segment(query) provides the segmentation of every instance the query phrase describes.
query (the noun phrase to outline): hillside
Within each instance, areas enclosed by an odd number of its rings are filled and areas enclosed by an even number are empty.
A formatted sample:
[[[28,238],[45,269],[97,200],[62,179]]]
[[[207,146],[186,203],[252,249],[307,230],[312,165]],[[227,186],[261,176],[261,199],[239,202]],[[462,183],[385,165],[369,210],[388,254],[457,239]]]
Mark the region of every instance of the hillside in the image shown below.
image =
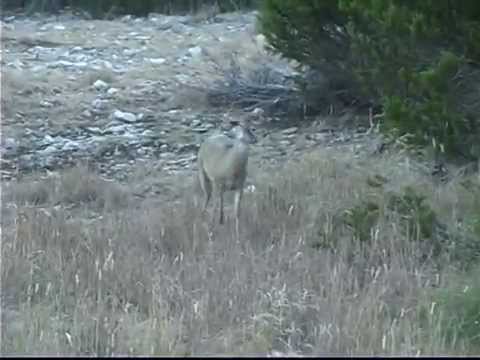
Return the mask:
[[[480,249],[480,177],[451,167],[447,179],[432,175],[432,163],[417,159],[397,143],[387,147],[366,114],[349,109],[325,109],[324,114],[299,122],[281,106],[272,109],[273,89],[297,102],[298,96],[291,81],[295,66],[265,50],[264,38],[255,31],[255,12],[215,15],[124,17],[111,21],[86,20],[67,13],[53,17],[6,17],[2,23],[2,254],[1,269],[2,354],[123,355],[276,355],[289,354],[322,355],[428,355],[478,353],[478,268]],[[260,141],[252,147],[240,236],[235,236],[231,196],[227,198],[227,223],[222,227],[200,213],[195,157],[203,137],[241,114],[245,90],[263,88],[264,102],[270,106],[255,124]],[[238,95],[222,85],[232,78],[239,87]],[[243,110],[262,108],[262,101],[245,102]]]

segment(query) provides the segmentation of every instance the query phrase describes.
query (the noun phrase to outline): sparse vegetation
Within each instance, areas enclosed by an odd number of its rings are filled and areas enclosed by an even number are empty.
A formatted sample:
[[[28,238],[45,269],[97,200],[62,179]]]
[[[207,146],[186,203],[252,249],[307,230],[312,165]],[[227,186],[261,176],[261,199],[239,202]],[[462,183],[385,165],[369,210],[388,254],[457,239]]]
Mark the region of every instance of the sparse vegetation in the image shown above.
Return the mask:
[[[75,206],[92,205],[98,209],[111,208],[119,208],[128,204],[129,193],[122,186],[103,179],[92,173],[84,166],[80,166],[64,171],[63,176],[47,175],[40,179],[25,180],[5,188],[3,200],[7,201],[11,201],[20,206],[52,206],[55,204],[61,204],[65,206]]]
[[[465,190],[460,183],[438,190],[413,167],[403,163],[401,155],[375,159],[354,159],[349,153],[325,150],[304,157],[300,163],[291,163],[273,177],[271,171],[254,173],[257,192],[245,195],[245,209],[237,242],[232,220],[210,232],[188,193],[179,205],[150,203],[89,207],[97,214],[86,219],[81,215],[91,201],[106,196],[106,186],[99,180],[85,181],[85,170],[75,169],[59,176],[56,187],[49,184],[38,191],[27,178],[3,196],[14,195],[17,209],[3,208],[3,222],[16,225],[3,233],[2,289],[3,303],[2,353],[6,354],[149,355],[265,354],[273,350],[309,354],[377,354],[430,355],[472,353],[476,347],[474,325],[475,297],[470,290],[461,297],[449,296],[433,299],[431,284],[448,292],[457,285],[452,276],[459,276],[454,262],[440,267],[425,250],[424,243],[431,233],[411,230],[418,223],[430,225],[432,208],[448,229],[456,229],[457,217],[468,216],[474,203],[456,201]],[[344,210],[377,194],[374,221],[362,215],[355,220],[359,227],[368,222],[371,231],[363,231],[364,241],[356,234],[359,229],[339,220]],[[449,310],[459,301],[473,304],[457,315]],[[329,248],[315,246],[320,239],[331,239]],[[447,318],[429,310],[433,301]],[[420,185],[424,189],[421,196],[408,188]],[[378,174],[375,178],[382,186],[372,186],[372,174]],[[460,229],[472,235],[474,230],[466,225]],[[450,249],[441,247],[439,256],[447,254]],[[383,195],[385,188],[398,195]],[[81,204],[85,204],[70,210],[68,204]],[[451,322],[460,316],[468,322]],[[420,326],[420,321],[427,321],[428,326]]]
[[[431,239],[437,222],[435,213],[429,205],[425,204],[426,196],[418,194],[412,187],[405,187],[400,194],[394,193],[375,194],[377,199],[371,199],[363,202],[346,211],[345,215],[346,221],[354,230],[354,232],[360,241],[366,241],[370,238],[371,230],[376,224],[381,215],[382,205],[386,206],[387,209],[399,215],[402,220],[406,222],[403,227],[409,231],[406,237],[413,239]]]
[[[206,56],[208,67],[202,62],[203,71],[207,70],[209,76],[199,79],[196,84],[180,84],[178,101],[199,106],[205,107],[231,110],[250,111],[260,107],[269,115],[297,118],[301,113],[303,102],[302,95],[294,78],[288,79],[271,63],[278,61],[278,56],[268,53],[265,48],[264,37],[246,33],[240,38],[234,39],[224,44],[221,50],[216,52],[209,50]],[[238,48],[241,42],[243,48]]]
[[[239,232],[235,231],[233,193],[225,194],[225,225],[203,218],[199,184],[187,176],[199,142],[229,107],[250,110],[259,106],[268,115],[284,115],[291,105],[296,111],[301,101],[298,89],[277,70],[286,63],[264,50],[264,40],[240,24],[227,38],[204,32],[192,39],[192,27],[180,23],[166,24],[181,31],[155,31],[160,21],[124,19],[120,21],[72,22],[74,30],[43,30],[22,38],[20,21],[11,21],[8,40],[12,50],[4,53],[8,71],[2,72],[2,133],[18,131],[8,145],[11,182],[1,181],[1,332],[0,351],[2,355],[86,355],[93,356],[156,355],[173,356],[298,354],[311,355],[471,355],[479,352],[480,181],[478,173],[450,175],[445,183],[433,180],[426,162],[395,148],[402,136],[385,151],[372,154],[364,143],[316,143],[312,153],[300,141],[319,129],[313,125],[311,134],[298,127],[292,132],[274,129],[252,151],[247,188],[242,203]],[[58,152],[69,156],[68,162],[44,165],[51,171],[22,170],[20,160],[39,164],[33,157],[60,143],[59,139],[102,138],[80,157],[76,149]],[[52,49],[61,44],[60,58],[83,60],[83,49],[95,49],[93,60],[78,67],[37,67],[44,57],[21,51],[40,45]],[[457,68],[457,59],[447,55],[420,76],[425,91],[435,99],[432,113],[439,114],[438,100],[426,83],[444,85],[441,74]],[[290,158],[290,144],[281,156],[269,150],[292,138],[299,143],[298,154]],[[134,120],[113,122],[112,114],[117,109],[137,115]],[[83,157],[101,162],[98,167],[82,165],[60,170]],[[113,131],[120,126],[130,136],[129,128],[139,124],[139,137],[121,137]],[[175,86],[183,81],[198,84],[181,94]],[[142,47],[142,54],[123,57],[125,48]],[[353,134],[356,141],[367,142],[373,135]],[[99,59],[113,66],[88,68]],[[60,42],[38,42],[54,33]],[[104,174],[121,175],[118,180],[108,180]],[[333,1],[318,2],[324,11]],[[310,26],[312,22],[293,17],[297,22]],[[476,45],[472,42],[467,53],[475,54]],[[92,86],[98,79],[108,83],[98,87]],[[188,53],[193,45],[202,55]],[[153,149],[148,158],[139,150]],[[106,102],[106,108],[98,107],[98,99]],[[414,116],[399,125],[413,124]],[[140,39],[119,37],[127,33]],[[28,140],[39,144],[34,151]],[[132,151],[125,146],[133,139]],[[299,14],[311,14],[306,7]],[[58,59],[48,52],[48,60]]]
[[[420,323],[426,328],[432,324],[431,321],[438,321],[438,327],[439,335],[443,337],[447,346],[459,348],[463,349],[463,354],[468,355],[477,355],[480,348],[480,341],[479,337],[480,329],[480,287],[478,279],[478,266],[467,274],[460,277],[455,277],[449,287],[433,290],[428,294],[428,298],[431,305],[429,309],[425,308],[420,313]]]

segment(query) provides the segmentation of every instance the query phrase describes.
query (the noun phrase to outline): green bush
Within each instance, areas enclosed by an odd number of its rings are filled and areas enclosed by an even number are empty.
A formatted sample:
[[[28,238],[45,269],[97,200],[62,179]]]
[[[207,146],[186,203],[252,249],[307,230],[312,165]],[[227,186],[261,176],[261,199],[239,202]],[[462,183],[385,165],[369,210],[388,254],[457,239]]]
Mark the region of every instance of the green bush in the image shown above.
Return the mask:
[[[346,33],[343,37],[337,38],[332,27],[337,26],[345,28],[348,19],[337,6],[338,0],[311,1],[291,0],[264,0],[259,15],[259,29],[265,36],[272,49],[276,50],[286,57],[297,60],[301,63],[315,67],[325,60],[331,63],[341,62],[349,51]]]
[[[480,264],[480,183],[472,181],[468,178],[463,181],[463,185],[471,198],[472,204],[468,215],[463,220],[464,233],[459,236],[452,242],[450,251],[452,259],[457,261],[462,269],[468,270],[473,266]]]
[[[278,53],[287,58],[296,60],[300,65],[300,71],[305,64],[310,68],[328,74],[328,79],[332,89],[337,84],[348,84],[352,86],[352,69],[348,66],[350,50],[349,36],[347,30],[348,17],[338,8],[338,0],[307,1],[297,0],[264,0],[261,5],[257,23],[259,31],[264,35],[271,50]],[[298,85],[304,92],[305,99],[309,98],[303,79],[298,79]],[[314,83],[310,86],[317,92],[316,88],[321,88],[320,92],[324,93],[324,86]],[[314,108],[318,108],[322,104],[308,103]],[[320,101],[323,97],[314,96]]]
[[[436,214],[426,201],[426,196],[420,194],[411,187],[406,187],[401,194],[391,194],[388,203],[388,208],[400,215],[405,225],[403,226],[409,231],[408,238],[419,239],[433,239],[435,235],[434,231],[436,226],[439,226]],[[435,241],[435,249],[438,253],[437,243]]]
[[[420,323],[428,332],[430,325],[428,321],[432,316],[437,317],[440,321],[440,336],[446,341],[448,345],[457,348],[462,347],[464,348],[480,350],[480,283],[479,279],[480,271],[478,267],[470,273],[465,274],[455,282],[455,286],[432,290],[430,303],[435,305],[432,312],[432,305],[429,309],[425,308],[420,312]]]
[[[400,228],[408,241],[419,241],[425,254],[430,254],[436,260],[450,259],[449,264],[453,264],[463,271],[467,271],[480,264],[480,185],[468,181],[468,191],[472,198],[472,205],[468,215],[464,218],[460,231],[451,226],[447,227],[440,219],[438,215],[428,202],[426,196],[413,188],[408,186],[399,191],[382,191],[384,179],[378,175],[367,179],[367,185],[380,191],[374,191],[350,208],[344,211],[341,218],[342,223],[346,225],[357,240],[363,243],[369,243],[372,239],[372,232],[383,218],[387,222],[399,220]],[[330,242],[320,241],[318,247],[332,247]]]
[[[366,242],[371,240],[371,232],[372,228],[376,225],[379,219],[380,215],[380,209],[379,205],[375,202],[371,201],[365,201],[349,209],[344,212],[344,221],[346,225],[352,229],[353,236],[361,242]]]
[[[381,217],[395,215],[400,217],[402,226],[405,231],[405,235],[408,239],[424,241],[429,240],[435,255],[440,253],[439,243],[434,230],[440,225],[436,214],[426,201],[426,197],[420,194],[410,187],[406,187],[400,193],[392,192],[371,196],[369,200],[363,200],[357,205],[345,211],[344,216],[344,222],[352,229],[354,236],[362,242],[371,241],[371,229],[376,225]],[[383,209],[389,210],[387,214]]]
[[[399,0],[332,0],[315,2],[303,0],[265,0],[259,18],[259,27],[270,44],[271,49],[312,68],[318,69],[328,76],[354,77],[361,88],[363,97],[373,99],[384,107],[385,115],[382,129],[390,133],[393,129],[398,136],[413,134],[409,138],[412,143],[423,145],[432,145],[436,152],[473,159],[480,157],[476,139],[480,134],[480,103],[473,97],[480,89],[480,70],[477,65],[480,60],[480,3],[473,0],[456,1],[444,0],[407,1]]]

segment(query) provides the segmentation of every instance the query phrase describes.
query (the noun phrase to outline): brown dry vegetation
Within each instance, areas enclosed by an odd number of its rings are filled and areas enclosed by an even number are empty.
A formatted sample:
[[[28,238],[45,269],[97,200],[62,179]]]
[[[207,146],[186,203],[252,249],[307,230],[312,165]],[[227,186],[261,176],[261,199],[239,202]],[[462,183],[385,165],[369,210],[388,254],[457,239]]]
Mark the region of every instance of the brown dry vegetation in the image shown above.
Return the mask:
[[[140,201],[131,196],[131,188],[106,182],[84,168],[72,169],[56,177],[37,180],[25,178],[17,183],[2,186],[2,354],[68,355],[264,355],[273,351],[322,355],[376,355],[457,354],[478,352],[479,346],[449,322],[449,307],[435,297],[436,287],[454,294],[468,294],[474,287],[464,275],[461,289],[455,263],[448,252],[431,253],[433,241],[422,237],[414,222],[405,222],[405,212],[387,206],[388,194],[399,193],[407,186],[412,186],[426,196],[426,201],[450,236],[465,237],[472,235],[469,220],[480,202],[479,178],[471,178],[468,189],[461,178],[444,185],[436,185],[422,173],[421,165],[401,155],[390,155],[380,158],[355,157],[347,151],[318,150],[299,161],[286,164],[283,168],[252,170],[255,192],[246,193],[240,238],[236,238],[230,209],[226,226],[213,226],[203,218],[192,194],[183,193],[181,203]],[[382,210],[363,241],[344,219],[345,211],[374,196]]]
[[[60,129],[80,123],[81,113],[94,98],[94,92],[88,89],[92,82],[96,80],[109,78],[108,71],[86,74],[79,79],[71,79],[67,73],[55,69],[39,73],[27,72],[11,69],[2,72],[2,94],[1,98],[2,106],[2,128],[6,135],[13,136],[17,127],[22,128],[25,123],[28,128],[38,127],[38,121],[43,120],[42,124],[54,129]],[[95,80],[92,80],[95,75]]]
[[[480,255],[480,177],[459,176],[444,184],[434,183],[423,164],[401,154],[372,157],[340,149],[319,149],[297,161],[271,167],[252,160],[249,183],[255,184],[255,192],[246,192],[243,204],[240,238],[236,238],[232,209],[228,207],[225,227],[210,223],[212,216],[202,217],[193,178],[167,176],[158,164],[144,164],[123,185],[104,179],[84,166],[47,175],[31,174],[14,182],[2,183],[1,330],[1,353],[13,355],[263,355],[273,352],[322,355],[420,355],[474,354],[480,352],[478,259]],[[130,110],[139,98],[152,113],[163,106],[156,94],[135,96],[128,89],[149,80],[163,92],[166,74],[175,74],[175,67],[144,65],[119,76],[107,70],[84,74],[73,81],[59,69],[40,73],[38,77],[10,69],[2,74],[2,133],[12,130],[5,125],[24,126],[15,116],[21,116],[26,124],[37,117],[48,118],[48,128],[81,122],[81,112],[96,97],[91,85],[99,78],[121,89],[112,107]],[[190,69],[201,89],[176,88],[171,100],[196,110],[208,104],[200,86],[223,75],[211,63],[226,69],[233,49],[245,55],[238,60],[246,72],[271,59],[261,48],[261,37],[253,41],[247,31],[204,48],[211,62],[192,61]],[[113,37],[91,35],[80,23],[68,40],[75,44],[111,46]],[[180,40],[160,37],[160,31],[152,38],[149,57],[167,56],[159,52],[170,49],[176,55]],[[126,28],[118,23],[97,21],[97,32],[121,33]],[[55,106],[43,110],[38,104],[47,97]],[[147,197],[145,189],[155,189],[158,195]]]

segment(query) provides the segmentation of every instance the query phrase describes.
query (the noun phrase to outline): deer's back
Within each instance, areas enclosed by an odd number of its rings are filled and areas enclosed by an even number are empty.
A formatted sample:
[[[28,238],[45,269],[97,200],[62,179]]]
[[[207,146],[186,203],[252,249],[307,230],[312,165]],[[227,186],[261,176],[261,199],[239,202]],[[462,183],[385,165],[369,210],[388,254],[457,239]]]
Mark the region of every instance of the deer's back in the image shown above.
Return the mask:
[[[246,171],[248,160],[248,146],[240,141],[229,137],[225,135],[216,135],[206,139],[200,148],[198,158],[199,165],[203,170],[209,179],[219,184],[221,183],[225,184],[226,188],[232,190],[242,186],[246,177]]]

